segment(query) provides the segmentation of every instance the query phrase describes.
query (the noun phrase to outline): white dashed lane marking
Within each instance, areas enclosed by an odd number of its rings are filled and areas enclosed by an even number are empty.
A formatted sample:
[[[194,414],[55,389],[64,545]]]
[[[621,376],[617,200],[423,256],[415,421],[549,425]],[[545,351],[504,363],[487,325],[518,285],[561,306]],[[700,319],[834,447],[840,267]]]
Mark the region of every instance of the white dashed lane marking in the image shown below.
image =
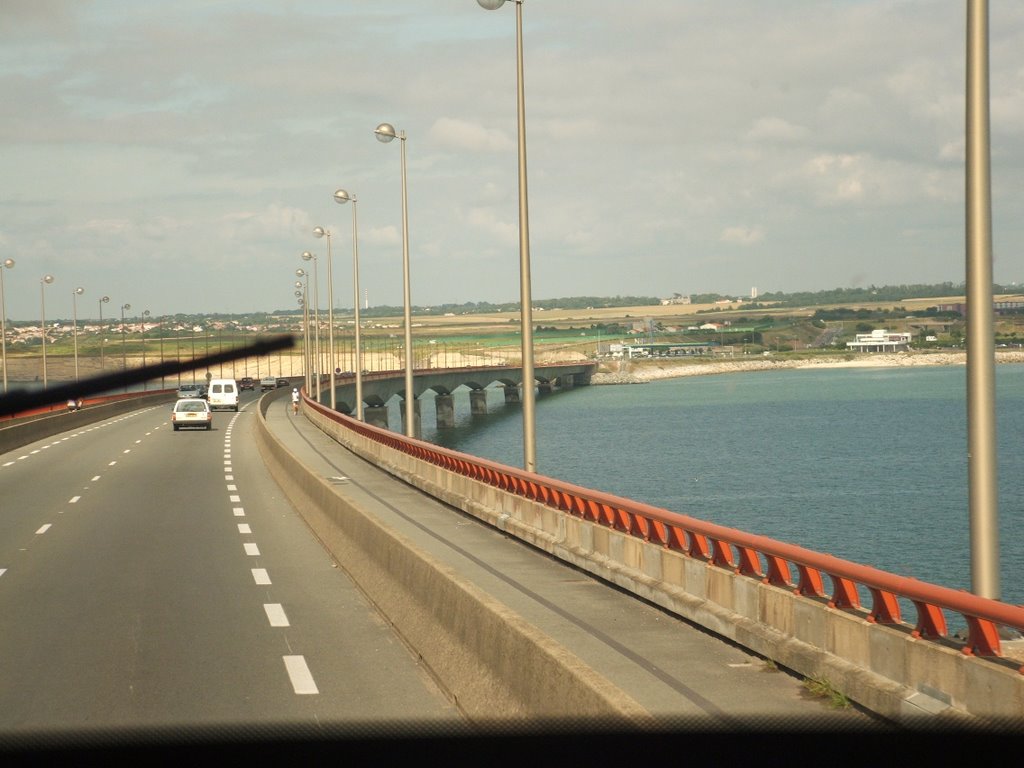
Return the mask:
[[[251,571],[254,578],[255,583],[262,586],[269,585],[272,583],[266,569],[258,568]]]
[[[239,533],[244,534],[251,534],[252,532],[249,524],[245,523],[238,524],[238,529]]]
[[[283,657],[288,674],[296,694],[318,694],[319,692],[303,656],[296,655]]]
[[[40,527],[35,533],[39,535],[46,533],[52,526],[52,524],[48,523]]]
[[[260,553],[257,544],[249,542],[244,543],[244,547],[245,551],[248,556],[259,556]]]
[[[283,608],[280,604],[264,604],[264,608],[268,618],[269,622],[272,627],[288,627],[290,624]]]

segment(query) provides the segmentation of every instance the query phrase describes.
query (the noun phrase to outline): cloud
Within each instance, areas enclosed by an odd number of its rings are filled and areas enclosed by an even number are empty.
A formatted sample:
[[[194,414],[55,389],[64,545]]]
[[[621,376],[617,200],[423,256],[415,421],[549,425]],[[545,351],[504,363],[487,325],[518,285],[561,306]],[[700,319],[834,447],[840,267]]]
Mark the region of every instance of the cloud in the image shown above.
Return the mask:
[[[764,231],[758,227],[738,226],[724,228],[719,238],[721,242],[745,246],[751,245],[760,242],[764,239]]]
[[[444,148],[475,152],[502,152],[516,149],[516,141],[501,130],[489,129],[478,123],[454,118],[439,118],[431,125],[427,138],[436,145]]]
[[[518,221],[501,220],[493,210],[485,208],[472,208],[466,218],[467,223],[484,233],[496,239],[501,243],[508,244],[518,243]]]
[[[788,141],[796,141],[802,139],[808,135],[808,129],[802,126],[791,123],[781,118],[775,117],[762,117],[756,119],[746,135],[747,140]]]

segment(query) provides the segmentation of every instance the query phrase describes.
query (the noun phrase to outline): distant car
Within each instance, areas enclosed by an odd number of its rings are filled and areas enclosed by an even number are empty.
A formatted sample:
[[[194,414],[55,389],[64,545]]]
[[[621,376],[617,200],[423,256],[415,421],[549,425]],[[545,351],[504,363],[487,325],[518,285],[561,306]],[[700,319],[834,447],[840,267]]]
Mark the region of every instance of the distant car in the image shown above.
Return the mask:
[[[251,391],[255,391],[255,380],[251,377],[246,376],[238,380],[238,387],[239,391],[249,390]]]
[[[177,399],[196,398],[201,398],[201,391],[198,384],[184,384],[179,387],[177,391]]]
[[[177,431],[182,428],[199,428],[211,431],[213,414],[209,404],[206,400],[199,398],[184,398],[176,401],[172,411],[171,420],[173,430]]]
[[[278,378],[276,384],[277,387],[287,387],[291,385],[291,382],[286,378]]]
[[[208,385],[204,384],[198,384],[199,397],[203,399],[208,399]]]
[[[261,391],[273,390],[278,386],[276,377],[265,377],[261,378],[260,383],[260,387]]]

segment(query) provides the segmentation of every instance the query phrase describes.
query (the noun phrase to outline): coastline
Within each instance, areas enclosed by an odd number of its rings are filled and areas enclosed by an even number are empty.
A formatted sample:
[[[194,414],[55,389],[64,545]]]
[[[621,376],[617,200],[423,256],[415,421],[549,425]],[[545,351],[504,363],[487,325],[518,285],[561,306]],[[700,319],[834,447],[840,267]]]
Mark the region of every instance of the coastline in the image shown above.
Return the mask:
[[[699,375],[710,375],[771,370],[820,368],[847,368],[967,365],[967,352],[900,352],[896,353],[863,353],[829,356],[810,359],[777,359],[773,358],[735,359],[643,360],[621,361],[605,364],[591,378],[591,385],[635,384],[670,378]],[[995,363],[1024,363],[1024,349],[997,351]]]

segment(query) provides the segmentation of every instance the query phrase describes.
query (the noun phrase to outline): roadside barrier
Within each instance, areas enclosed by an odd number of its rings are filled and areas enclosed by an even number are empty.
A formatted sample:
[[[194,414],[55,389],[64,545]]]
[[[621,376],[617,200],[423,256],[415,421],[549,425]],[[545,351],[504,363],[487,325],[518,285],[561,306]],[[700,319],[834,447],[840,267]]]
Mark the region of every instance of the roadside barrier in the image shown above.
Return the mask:
[[[1024,667],[1002,652],[1001,632],[1024,631],[1024,608],[898,575],[817,552],[443,448],[355,420],[306,398],[304,413],[317,426],[339,442],[403,480],[530,543],[808,676],[817,677],[827,672],[838,689],[874,711],[893,718],[951,709],[984,717],[1024,716]],[[966,641],[949,636],[947,616],[961,616],[967,628]],[[912,623],[904,623],[900,603],[911,605],[916,614]],[[868,607],[863,607],[861,595],[868,595]]]

